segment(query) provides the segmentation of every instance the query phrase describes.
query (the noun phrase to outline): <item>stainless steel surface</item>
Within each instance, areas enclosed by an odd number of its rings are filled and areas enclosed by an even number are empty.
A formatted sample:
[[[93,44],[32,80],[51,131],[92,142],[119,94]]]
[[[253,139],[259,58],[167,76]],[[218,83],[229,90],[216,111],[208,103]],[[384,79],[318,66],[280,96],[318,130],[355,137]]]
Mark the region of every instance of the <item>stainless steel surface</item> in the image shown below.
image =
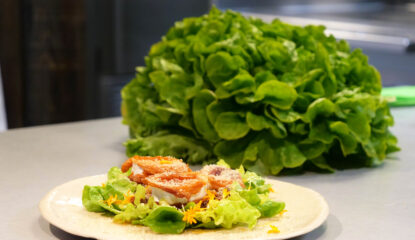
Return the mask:
[[[269,22],[276,18],[280,19],[282,21],[301,26],[308,25],[324,25],[328,29],[326,30],[327,34],[333,34],[336,38],[343,39],[350,41],[362,41],[372,43],[376,43],[396,46],[404,50],[415,41],[415,28],[398,28],[395,26],[382,22],[377,21],[375,22],[360,22],[358,23],[350,21],[349,22],[345,21],[327,20],[305,17],[298,17],[279,15],[273,15],[257,13],[245,12],[243,15],[257,17]]]
[[[32,240],[37,239],[82,239],[64,232],[48,223],[41,217],[37,204],[44,195],[55,186],[76,178],[104,173],[112,166],[119,166],[125,159],[122,143],[128,136],[127,128],[121,124],[121,118],[109,119],[38,127],[9,131],[0,134],[0,194],[1,211],[0,239]],[[402,151],[390,157],[382,166],[372,169],[362,169],[339,171],[334,174],[321,174],[309,173],[297,176],[278,177],[278,179],[308,187],[320,192],[328,201],[330,208],[330,214],[326,223],[314,231],[297,239],[341,240],[360,239],[370,240],[389,239],[415,239],[415,233],[412,228],[415,223],[415,168],[413,140],[415,139],[415,108],[399,108],[392,111],[396,121],[393,131],[398,137]]]
[[[413,29],[413,24],[415,17],[414,4],[404,3],[412,0],[406,0],[402,1],[398,0],[333,0],[328,1],[316,0],[293,0],[289,1],[273,0],[259,0],[255,1],[249,0],[212,0],[220,9],[232,9],[237,11],[258,13],[274,15],[280,15],[323,20],[330,21],[350,22],[359,23],[381,23],[380,26],[394,26],[397,28],[402,28]]]
[[[364,20],[357,22],[350,19],[347,21],[329,19],[315,18],[308,16],[289,16],[274,14],[264,14],[260,11],[256,12],[248,12],[253,9],[245,9],[244,15],[260,18],[267,22],[269,22],[276,18],[288,23],[296,25],[326,25],[326,33],[331,34],[339,39],[347,39],[352,49],[359,48],[369,57],[369,63],[378,69],[382,77],[382,82],[383,86],[415,85],[415,68],[413,67],[415,62],[415,25],[405,25],[397,26],[393,22],[385,21]]]

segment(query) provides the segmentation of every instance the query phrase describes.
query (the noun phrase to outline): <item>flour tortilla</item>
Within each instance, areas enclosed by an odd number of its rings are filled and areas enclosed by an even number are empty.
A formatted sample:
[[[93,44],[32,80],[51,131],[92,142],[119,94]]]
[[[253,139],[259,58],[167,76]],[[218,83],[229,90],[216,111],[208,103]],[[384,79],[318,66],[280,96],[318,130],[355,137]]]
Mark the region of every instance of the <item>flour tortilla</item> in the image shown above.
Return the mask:
[[[275,192],[270,194],[270,198],[276,201],[285,201],[287,213],[270,218],[259,219],[256,227],[250,230],[246,227],[239,226],[231,229],[191,229],[187,230],[181,234],[174,235],[168,234],[158,234],[151,231],[149,227],[126,224],[118,224],[113,222],[111,217],[104,216],[99,213],[89,212],[82,206],[82,190],[85,185],[100,185],[107,180],[106,175],[96,175],[71,181],[57,187],[47,194],[41,201],[39,205],[41,213],[46,220],[65,231],[75,235],[106,240],[134,240],[143,239],[150,240],[154,239],[183,240],[189,240],[218,239],[222,240],[265,239],[285,239],[301,235],[310,232],[322,224],[327,217],[329,212],[327,203],[322,196],[313,190],[292,184],[272,179],[266,179],[266,182],[272,184]],[[269,225],[275,225],[281,232],[277,234],[270,234],[266,232],[271,229]]]

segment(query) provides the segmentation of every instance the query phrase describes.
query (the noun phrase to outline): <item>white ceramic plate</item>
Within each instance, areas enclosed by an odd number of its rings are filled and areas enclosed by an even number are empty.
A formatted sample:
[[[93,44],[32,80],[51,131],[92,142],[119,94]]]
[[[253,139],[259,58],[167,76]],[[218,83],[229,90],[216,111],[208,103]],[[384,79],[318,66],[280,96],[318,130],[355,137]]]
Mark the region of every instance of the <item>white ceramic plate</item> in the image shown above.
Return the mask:
[[[80,236],[101,239],[115,240],[158,239],[176,239],[180,240],[195,239],[199,240],[206,239],[218,239],[222,240],[229,239],[235,240],[250,239],[285,239],[305,234],[313,230],[322,224],[327,218],[329,211],[328,205],[323,197],[318,193],[310,189],[277,180],[266,179],[267,183],[271,183],[275,192],[270,195],[273,200],[285,202],[287,212],[272,218],[260,219],[254,229],[250,230],[245,227],[236,227],[229,230],[224,229],[206,230],[202,229],[186,230],[183,234],[173,235],[157,234],[151,231],[148,227],[124,224],[119,224],[113,223],[112,218],[103,215],[99,213],[88,212],[82,205],[82,191],[84,185],[100,185],[106,181],[106,175],[98,175],[74,180],[61,185],[55,188],[42,199],[39,205],[41,213],[46,220],[65,231]],[[277,234],[271,234],[267,233],[271,224],[277,227],[281,232]]]

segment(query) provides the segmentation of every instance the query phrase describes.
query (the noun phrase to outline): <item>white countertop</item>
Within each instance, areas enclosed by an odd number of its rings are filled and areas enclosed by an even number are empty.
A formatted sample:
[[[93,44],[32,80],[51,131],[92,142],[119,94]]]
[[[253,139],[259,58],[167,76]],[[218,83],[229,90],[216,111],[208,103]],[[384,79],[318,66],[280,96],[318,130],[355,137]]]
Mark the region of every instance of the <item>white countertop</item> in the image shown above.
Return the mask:
[[[121,118],[107,119],[20,129],[0,133],[0,200],[1,206],[0,223],[0,239],[4,240],[13,239],[24,240],[41,239],[84,239],[69,234],[51,225],[42,218],[37,206],[41,198],[54,187],[75,178],[105,173],[111,166],[119,166],[126,159],[122,142],[128,138],[128,128],[121,124]],[[415,239],[415,201],[415,108],[397,108],[392,111],[395,118],[395,126],[392,130],[397,137],[402,151],[390,156],[381,167],[341,171],[332,174],[324,174],[308,173],[303,175],[278,177],[278,179],[311,188],[321,193],[327,200],[330,207],[330,214],[327,221],[319,228],[308,234],[295,239],[340,239],[344,240],[361,239],[369,240],[388,239]]]

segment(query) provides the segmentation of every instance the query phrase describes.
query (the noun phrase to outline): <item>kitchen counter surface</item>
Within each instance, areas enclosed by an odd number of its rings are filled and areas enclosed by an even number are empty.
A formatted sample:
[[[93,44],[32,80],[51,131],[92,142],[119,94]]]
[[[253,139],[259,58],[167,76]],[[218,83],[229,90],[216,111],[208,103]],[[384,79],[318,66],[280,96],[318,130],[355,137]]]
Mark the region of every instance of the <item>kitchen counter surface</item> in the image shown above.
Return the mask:
[[[0,194],[1,212],[0,239],[23,239],[27,240],[38,239],[84,239],[65,232],[51,225],[39,214],[38,203],[47,192],[56,186],[76,178],[105,173],[111,166],[119,166],[126,159],[122,143],[128,136],[127,127],[121,124],[121,118],[106,119],[20,129],[8,131],[0,134]],[[415,108],[399,108],[392,111],[395,118],[395,126],[391,130],[397,135],[402,151],[390,156],[381,167],[339,171],[334,174],[325,174],[307,173],[302,175],[278,177],[278,179],[314,189],[325,197],[330,207],[330,215],[324,224],[312,232],[295,239],[319,239],[323,240],[342,239],[346,240],[355,239],[415,239],[415,232],[412,228],[415,223],[415,150]]]

